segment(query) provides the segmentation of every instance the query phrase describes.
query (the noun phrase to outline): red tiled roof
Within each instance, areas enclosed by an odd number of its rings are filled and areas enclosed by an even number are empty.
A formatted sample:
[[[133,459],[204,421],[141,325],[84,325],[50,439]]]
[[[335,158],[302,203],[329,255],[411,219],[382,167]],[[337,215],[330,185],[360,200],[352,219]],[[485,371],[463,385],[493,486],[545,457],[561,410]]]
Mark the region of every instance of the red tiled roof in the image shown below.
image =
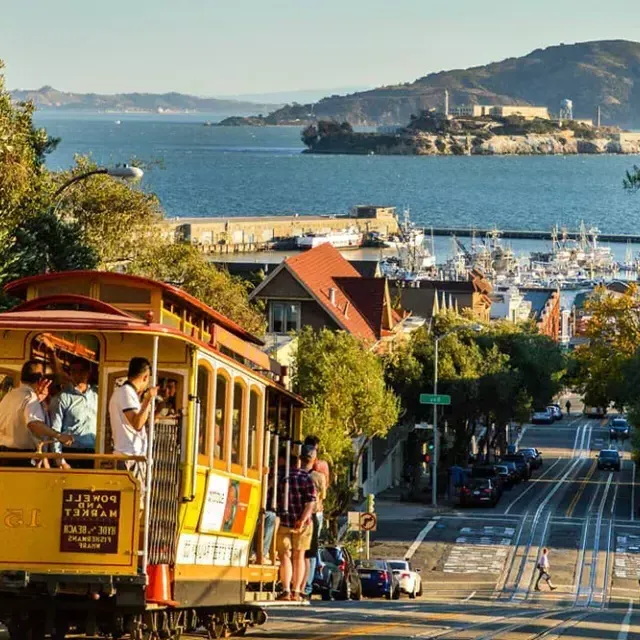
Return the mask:
[[[366,278],[361,276],[356,278],[350,277],[342,277],[334,278],[337,283],[353,304],[361,313],[375,333],[377,338],[381,337],[384,324],[383,318],[383,314],[385,310],[385,291],[386,293],[385,280],[382,278]]]
[[[349,279],[370,280],[362,278],[357,270],[329,242],[285,260],[285,266],[336,321],[340,327],[359,338],[366,340],[375,341],[379,337],[369,323],[367,317],[358,307],[356,301],[347,296],[338,283],[340,279]],[[330,300],[330,291],[333,287],[335,291],[335,305]],[[350,285],[350,292],[355,288]],[[380,281],[384,286],[384,280]],[[370,314],[375,315],[372,310]]]

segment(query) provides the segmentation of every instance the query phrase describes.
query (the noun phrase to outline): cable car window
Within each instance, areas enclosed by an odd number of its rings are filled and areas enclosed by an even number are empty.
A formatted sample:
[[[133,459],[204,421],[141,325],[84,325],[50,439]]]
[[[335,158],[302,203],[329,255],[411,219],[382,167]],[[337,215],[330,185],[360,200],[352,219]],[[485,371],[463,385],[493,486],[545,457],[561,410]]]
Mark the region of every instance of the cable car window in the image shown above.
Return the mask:
[[[228,380],[224,375],[218,374],[216,378],[216,399],[215,422],[214,447],[214,457],[217,459],[223,459],[223,453],[226,429],[225,429],[227,409]]]
[[[199,365],[197,371],[197,395],[200,404],[200,408],[198,430],[198,454],[207,455],[207,448],[206,427],[208,422],[209,404],[209,394],[210,380],[209,371],[205,365]]]
[[[240,383],[235,381],[234,386],[233,415],[232,418],[232,443],[231,462],[235,464],[240,464],[241,460],[241,435],[244,422],[244,409],[245,387]]]
[[[260,393],[253,388],[250,393],[249,410],[248,448],[247,451],[247,465],[251,468],[255,468],[258,466],[256,456],[257,458],[257,434],[259,425],[260,413]]]

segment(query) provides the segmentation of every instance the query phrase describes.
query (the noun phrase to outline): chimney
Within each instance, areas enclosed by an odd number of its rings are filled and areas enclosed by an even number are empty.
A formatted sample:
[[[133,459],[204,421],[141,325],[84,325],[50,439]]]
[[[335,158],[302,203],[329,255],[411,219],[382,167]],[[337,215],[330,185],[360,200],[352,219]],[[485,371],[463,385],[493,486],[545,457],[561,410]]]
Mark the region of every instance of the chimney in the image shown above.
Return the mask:
[[[336,290],[333,286],[328,289],[328,296],[330,301],[332,305],[336,306]]]

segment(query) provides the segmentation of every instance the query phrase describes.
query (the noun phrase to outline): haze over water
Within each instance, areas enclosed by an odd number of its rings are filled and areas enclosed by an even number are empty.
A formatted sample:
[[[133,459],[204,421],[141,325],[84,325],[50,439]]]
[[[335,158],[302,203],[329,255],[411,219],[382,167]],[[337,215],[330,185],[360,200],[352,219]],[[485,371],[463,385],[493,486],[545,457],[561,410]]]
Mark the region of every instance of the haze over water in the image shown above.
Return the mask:
[[[44,112],[36,113],[36,123],[63,140],[47,162],[53,169],[71,166],[74,153],[91,154],[99,164],[109,165],[136,157],[144,161],[162,160],[163,168],[153,168],[145,173],[144,186],[157,193],[168,216],[229,216],[294,213],[344,213],[357,203],[387,204],[410,209],[413,221],[423,226],[444,226],[549,229],[556,223],[575,229],[582,219],[589,225],[596,225],[604,232],[640,234],[640,193],[634,196],[622,191],[623,174],[640,160],[632,156],[452,157],[317,156],[301,154],[300,128],[232,128],[203,127],[206,116],[106,114],[96,115]]]

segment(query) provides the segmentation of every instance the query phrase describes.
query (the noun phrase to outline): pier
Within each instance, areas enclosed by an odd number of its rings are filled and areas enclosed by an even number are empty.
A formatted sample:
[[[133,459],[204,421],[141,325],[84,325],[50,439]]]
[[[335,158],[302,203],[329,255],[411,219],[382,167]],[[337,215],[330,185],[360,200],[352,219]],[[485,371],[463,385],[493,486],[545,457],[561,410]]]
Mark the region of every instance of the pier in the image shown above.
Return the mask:
[[[480,239],[496,232],[496,228],[458,227],[424,227],[425,236],[433,233],[434,236],[476,237]],[[552,240],[553,230],[531,230],[523,229],[519,230],[509,229],[506,230],[500,229],[499,234],[502,239],[511,239]],[[599,242],[628,243],[626,242],[640,243],[640,234],[621,234],[599,233],[598,238]],[[566,230],[566,237],[570,239],[578,239],[580,236],[580,231],[570,231]]]

